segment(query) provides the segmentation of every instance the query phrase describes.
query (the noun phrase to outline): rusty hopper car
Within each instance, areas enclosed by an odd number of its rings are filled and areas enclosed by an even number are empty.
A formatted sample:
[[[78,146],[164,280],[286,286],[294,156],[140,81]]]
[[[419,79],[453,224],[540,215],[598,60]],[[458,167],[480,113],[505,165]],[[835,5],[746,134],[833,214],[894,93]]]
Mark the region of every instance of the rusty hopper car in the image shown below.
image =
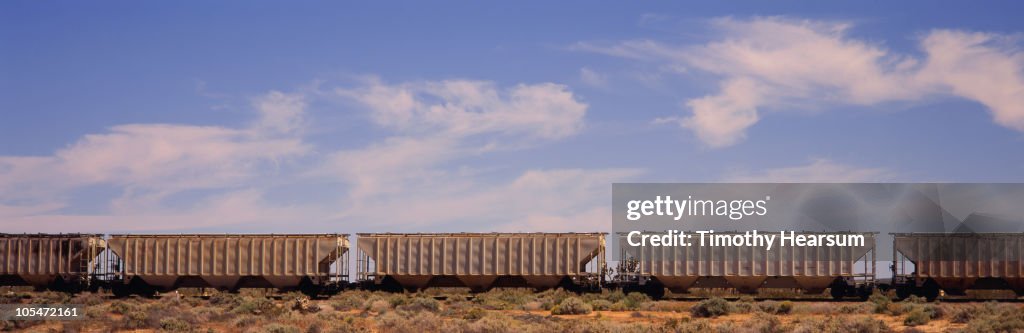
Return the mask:
[[[977,289],[1001,289],[1012,290],[1019,295],[1024,295],[1024,233],[894,233],[894,253],[892,269],[895,271],[893,285],[896,289],[898,297],[903,298],[913,295],[934,299],[943,291],[951,295],[964,295],[966,290]]]
[[[685,293],[691,288],[728,288],[747,293],[753,293],[762,288],[785,288],[798,289],[810,294],[822,293],[827,287],[836,299],[851,296],[866,297],[873,291],[875,279],[875,245],[876,233],[848,232],[828,234],[863,235],[863,245],[843,246],[780,246],[777,236],[774,246],[769,250],[764,246],[701,246],[695,237],[691,246],[636,247],[620,249],[620,265],[616,280],[626,289],[633,288],[657,298],[663,296],[666,288],[675,293]],[[716,235],[738,235],[742,233],[720,232]],[[824,234],[812,232],[800,232],[805,235]]]
[[[94,261],[105,246],[101,235],[71,234],[0,234],[0,285],[30,285],[38,289],[49,288],[57,290],[75,291],[89,286]]]
[[[120,260],[117,270],[121,282],[112,286],[115,294],[139,293],[146,294],[183,287],[210,287],[222,290],[236,290],[242,288],[276,288],[280,290],[300,290],[309,294],[314,294],[342,283],[347,277],[347,256],[349,245],[347,235],[336,234],[281,235],[265,234],[229,235],[202,234],[198,235],[112,235],[108,241],[110,248]]]
[[[498,233],[359,234],[357,246],[359,253],[357,262],[360,282],[378,288],[416,290],[428,287],[467,287],[474,291],[483,291],[495,287],[524,287],[542,289],[557,287],[574,288],[600,287],[605,243],[603,233]]]

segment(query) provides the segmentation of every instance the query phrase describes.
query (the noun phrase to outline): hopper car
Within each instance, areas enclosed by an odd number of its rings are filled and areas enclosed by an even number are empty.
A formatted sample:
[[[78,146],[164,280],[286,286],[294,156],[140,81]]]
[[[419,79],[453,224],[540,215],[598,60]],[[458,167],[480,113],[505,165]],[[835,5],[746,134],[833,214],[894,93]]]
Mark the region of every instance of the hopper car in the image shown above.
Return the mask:
[[[760,246],[685,246],[620,249],[620,259],[613,269],[606,260],[605,233],[586,233],[359,233],[355,241],[355,274],[349,272],[350,243],[348,234],[0,234],[0,286],[24,286],[70,292],[108,290],[119,297],[131,294],[150,295],[182,288],[210,288],[232,292],[245,288],[272,288],[285,291],[296,290],[311,295],[328,294],[351,288],[393,291],[414,291],[439,287],[461,287],[476,292],[497,288],[565,289],[580,292],[614,289],[645,293],[658,299],[668,291],[685,293],[694,288],[725,288],[748,294],[767,288],[783,288],[818,294],[828,289],[835,299],[867,297],[875,288],[894,289],[899,299],[915,295],[933,299],[942,293],[959,296],[972,289],[1007,289],[1024,296],[1024,233],[893,233],[892,281],[884,284],[876,280],[876,232],[848,232],[864,236],[865,243],[848,246],[777,246],[770,249]]]

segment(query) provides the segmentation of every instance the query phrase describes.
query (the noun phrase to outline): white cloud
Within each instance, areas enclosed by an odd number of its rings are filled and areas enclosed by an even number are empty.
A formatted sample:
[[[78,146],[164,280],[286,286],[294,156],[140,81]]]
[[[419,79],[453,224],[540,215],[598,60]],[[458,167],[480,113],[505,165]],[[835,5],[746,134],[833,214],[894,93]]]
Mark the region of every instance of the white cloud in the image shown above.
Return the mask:
[[[932,96],[951,95],[977,101],[988,108],[997,124],[1017,130],[1024,131],[1024,66],[1024,55],[1010,38],[999,35],[948,30],[932,30],[919,41],[924,57],[894,53],[880,43],[849,37],[850,24],[777,18],[757,18],[749,20],[724,19],[713,20],[712,26],[718,33],[710,43],[695,45],[675,45],[647,40],[622,42],[608,47],[581,43],[574,48],[632,59],[659,62],[672,66],[697,69],[720,78],[720,92],[689,100],[685,104],[689,114],[675,119],[681,126],[693,130],[702,141],[715,148],[731,145],[743,140],[747,128],[755,124],[763,111],[802,108],[820,109],[835,105],[876,105],[881,103],[903,101],[918,102]]]
[[[744,129],[756,123],[760,119],[756,109],[759,102],[763,99],[755,81],[743,78],[739,78],[724,82],[719,95],[707,96],[689,101],[685,104],[692,110],[692,117],[680,119],[681,125],[694,131],[702,141],[713,147],[720,147],[734,144],[744,137]]]
[[[355,99],[371,109],[373,120],[379,125],[410,134],[446,135],[456,137],[463,137],[486,133],[512,135],[544,139],[558,139],[577,133],[581,128],[587,105],[579,101],[566,86],[550,83],[528,85],[522,84],[499,90],[494,83],[484,81],[456,80],[417,82],[389,85],[372,78],[366,86],[353,89],[341,88],[336,91],[340,94]]]
[[[373,227],[389,230],[396,228],[419,228],[458,221],[468,231],[589,231],[604,230],[610,227],[611,215],[607,210],[611,192],[611,183],[628,180],[642,172],[636,169],[553,169],[548,170],[527,170],[511,181],[488,184],[482,184],[454,189],[446,188],[418,189],[410,186],[403,192],[395,193],[386,200],[371,201],[350,212],[349,217],[359,220],[377,221]]]
[[[828,159],[813,159],[809,164],[790,167],[786,167],[764,170],[756,172],[736,172],[725,177],[724,181],[733,182],[817,182],[821,183],[832,182],[877,182],[892,181],[895,173],[884,168],[859,167],[837,163]]]
[[[250,126],[239,128],[166,124],[134,124],[113,126],[105,133],[85,135],[76,142],[47,156],[0,156],[0,205],[0,213],[10,216],[50,215],[67,206],[63,201],[76,189],[96,185],[111,186],[123,192],[110,203],[111,214],[131,214],[160,208],[164,197],[184,191],[202,189],[222,189],[249,185],[254,181],[276,172],[281,162],[303,156],[312,148],[293,132],[300,130],[305,105],[301,96],[272,92],[253,103],[260,118]]]
[[[315,171],[315,175],[337,177],[353,186],[349,199],[360,202],[371,196],[400,192],[410,187],[426,186],[440,179],[448,179],[451,173],[438,166],[453,160],[497,150],[529,147],[538,143],[560,139],[576,133],[582,128],[587,106],[564,86],[550,83],[532,84],[521,84],[502,89],[492,82],[463,80],[412,82],[391,85],[370,78],[363,86],[336,89],[338,94],[358,102],[368,108],[374,123],[393,132],[391,136],[366,147],[331,153],[324,166]]]
[[[260,113],[260,117],[254,128],[259,131],[274,133],[293,133],[300,130],[305,127],[304,120],[305,109],[308,107],[304,96],[300,94],[288,94],[276,91],[272,91],[264,96],[257,99],[254,104],[257,109]]]
[[[596,87],[606,87],[608,83],[608,80],[606,76],[591,69],[583,66],[580,70],[580,80],[585,84]]]

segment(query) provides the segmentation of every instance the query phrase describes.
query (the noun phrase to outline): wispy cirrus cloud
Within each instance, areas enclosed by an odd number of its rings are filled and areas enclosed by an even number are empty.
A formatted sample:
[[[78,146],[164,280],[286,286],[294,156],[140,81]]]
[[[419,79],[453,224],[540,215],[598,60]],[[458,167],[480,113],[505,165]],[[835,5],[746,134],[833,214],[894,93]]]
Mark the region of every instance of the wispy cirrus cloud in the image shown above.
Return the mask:
[[[791,108],[822,109],[837,105],[858,105],[871,106],[889,102],[920,102],[929,97],[954,96],[976,101],[989,110],[996,124],[1019,131],[1024,131],[1024,107],[1024,54],[1017,39],[1005,35],[955,30],[931,30],[918,40],[922,55],[901,54],[887,49],[883,43],[850,37],[853,24],[845,22],[812,21],[773,17],[761,17],[750,19],[719,18],[711,21],[713,39],[707,43],[679,44],[648,40],[635,40],[603,45],[579,42],[573,48],[641,61],[662,63],[667,66],[697,70],[718,77],[718,92],[687,100],[684,105],[688,115],[661,119],[662,122],[673,122],[693,131],[697,137],[710,147],[726,147],[742,141],[748,128],[758,122],[766,110],[778,111]]]
[[[887,168],[858,166],[841,163],[828,159],[820,158],[810,159],[809,163],[800,165],[767,169],[755,171],[729,172],[722,181],[731,182],[771,183],[780,182],[823,183],[839,182],[844,183],[894,181],[897,173]]]

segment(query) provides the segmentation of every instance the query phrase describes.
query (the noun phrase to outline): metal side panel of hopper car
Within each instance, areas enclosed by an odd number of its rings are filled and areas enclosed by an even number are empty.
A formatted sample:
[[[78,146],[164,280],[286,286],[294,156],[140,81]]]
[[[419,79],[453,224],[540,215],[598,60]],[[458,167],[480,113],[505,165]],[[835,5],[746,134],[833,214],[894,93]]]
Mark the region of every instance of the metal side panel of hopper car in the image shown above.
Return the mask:
[[[692,246],[638,247],[623,250],[622,258],[632,258],[636,264],[635,275],[653,279],[653,283],[679,293],[685,293],[690,288],[733,288],[742,292],[754,292],[761,288],[791,288],[800,289],[808,293],[819,293],[828,288],[843,288],[845,293],[835,289],[834,297],[850,296],[868,291],[845,288],[863,287],[874,282],[874,254],[876,233],[828,233],[840,235],[862,235],[864,241],[863,245],[849,246],[780,246],[778,238],[770,251],[764,246],[702,246],[696,243]],[[820,233],[802,232],[807,235]],[[721,236],[730,233],[716,233]]]
[[[898,280],[903,287],[912,289],[897,289],[898,292],[918,294],[931,298],[941,289],[949,294],[961,295],[968,289],[1006,289],[1015,291],[1019,295],[1024,295],[1024,233],[894,233],[894,266]],[[913,265],[907,265],[906,261],[910,261]]]
[[[248,287],[261,288],[296,289],[304,284],[323,285],[342,271],[349,245],[347,235],[335,234],[288,235],[224,235],[203,234],[199,235],[112,235],[108,241],[111,249],[123,262],[122,272],[126,283],[133,283],[135,279],[141,279],[147,285],[164,291],[180,287],[211,287],[223,290],[235,290]],[[337,262],[338,268],[332,274],[331,265]]]
[[[72,234],[0,234],[0,285],[29,285],[40,289],[48,287],[60,290],[64,289],[69,290],[82,287],[89,282],[92,263],[105,246],[104,240],[98,235]]]
[[[525,287],[544,289],[559,286],[572,287],[566,283],[577,284],[599,282],[598,268],[588,271],[588,263],[597,268],[603,263],[604,247],[604,234],[598,233],[455,233],[451,234],[360,234],[358,239],[360,280],[371,280],[377,284],[397,283],[399,287],[412,290],[434,286],[441,287],[468,287],[475,291],[486,290],[493,287]]]

